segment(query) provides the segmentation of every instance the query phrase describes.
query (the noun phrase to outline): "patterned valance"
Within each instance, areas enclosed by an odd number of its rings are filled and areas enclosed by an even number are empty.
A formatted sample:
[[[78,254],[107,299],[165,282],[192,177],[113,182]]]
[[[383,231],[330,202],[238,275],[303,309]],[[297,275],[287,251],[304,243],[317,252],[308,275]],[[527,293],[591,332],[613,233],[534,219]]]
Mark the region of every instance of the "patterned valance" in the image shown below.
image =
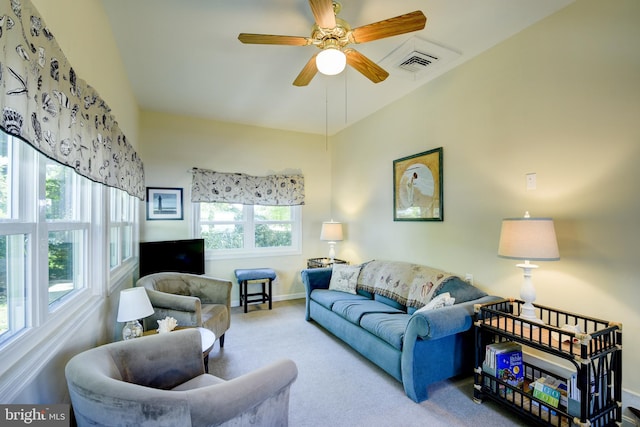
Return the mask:
[[[0,4],[0,105],[2,111],[0,125],[5,132],[20,138],[48,157],[73,168],[78,173],[94,181],[123,190],[136,197],[144,199],[144,174],[142,162],[119,128],[106,103],[91,86],[78,77],[59,47],[53,35],[29,0],[2,0]]]
[[[193,168],[192,175],[191,201],[196,202],[214,202],[239,203],[247,205],[291,206],[292,205],[304,205],[304,178],[302,174],[290,175],[272,175],[259,177],[238,173],[222,173],[209,170]]]

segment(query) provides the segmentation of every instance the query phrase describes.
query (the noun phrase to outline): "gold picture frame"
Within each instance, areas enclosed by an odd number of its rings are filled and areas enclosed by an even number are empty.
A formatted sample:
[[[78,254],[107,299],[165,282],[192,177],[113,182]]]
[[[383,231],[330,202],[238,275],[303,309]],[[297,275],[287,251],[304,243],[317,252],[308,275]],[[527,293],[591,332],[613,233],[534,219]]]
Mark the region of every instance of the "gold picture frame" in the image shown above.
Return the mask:
[[[434,149],[399,159],[393,161],[393,175],[394,221],[443,221],[443,148]]]

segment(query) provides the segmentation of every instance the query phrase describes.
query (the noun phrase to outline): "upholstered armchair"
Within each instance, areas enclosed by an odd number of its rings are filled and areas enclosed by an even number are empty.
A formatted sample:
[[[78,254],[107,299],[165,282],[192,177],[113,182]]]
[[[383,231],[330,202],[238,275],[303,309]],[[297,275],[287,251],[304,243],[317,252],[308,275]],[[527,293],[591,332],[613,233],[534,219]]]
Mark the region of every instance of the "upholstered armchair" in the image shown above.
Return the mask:
[[[282,359],[251,373],[227,381],[204,372],[200,334],[196,329],[186,329],[107,344],[85,351],[73,357],[66,365],[65,373],[77,426],[143,426],[156,427],[234,425],[287,426],[288,420],[290,386],[297,377],[297,366],[290,359]]]
[[[175,318],[179,326],[197,326],[206,328],[211,330],[219,340],[220,346],[224,347],[224,335],[230,326],[230,308],[232,281],[218,279],[202,275],[169,272],[150,274],[139,279],[135,285],[145,287],[154,310],[154,314],[144,319],[144,330],[158,329],[157,321],[169,316]]]

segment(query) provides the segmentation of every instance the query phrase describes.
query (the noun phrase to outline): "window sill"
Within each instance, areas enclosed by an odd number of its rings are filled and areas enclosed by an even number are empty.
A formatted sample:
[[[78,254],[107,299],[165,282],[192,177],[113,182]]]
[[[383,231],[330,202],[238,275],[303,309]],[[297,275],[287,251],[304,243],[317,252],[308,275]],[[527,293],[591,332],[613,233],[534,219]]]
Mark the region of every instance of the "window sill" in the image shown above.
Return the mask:
[[[206,251],[205,256],[205,260],[218,260],[231,259],[254,258],[279,257],[284,256],[295,256],[302,255],[302,251],[299,249],[293,249],[287,248],[286,250],[278,249],[271,249],[260,251],[243,251],[233,252],[229,251],[221,252]]]

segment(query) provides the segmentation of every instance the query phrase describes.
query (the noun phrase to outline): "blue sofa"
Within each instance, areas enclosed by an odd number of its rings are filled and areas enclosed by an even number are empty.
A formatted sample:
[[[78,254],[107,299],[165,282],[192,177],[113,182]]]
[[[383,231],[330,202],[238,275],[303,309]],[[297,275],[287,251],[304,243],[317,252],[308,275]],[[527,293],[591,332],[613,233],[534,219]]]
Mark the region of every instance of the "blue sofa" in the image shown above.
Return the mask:
[[[490,296],[455,276],[415,264],[393,261],[372,261],[361,266],[354,266],[350,271],[336,265],[337,274],[356,282],[355,288],[349,291],[330,289],[333,270],[329,268],[305,269],[301,273],[306,292],[306,321],[314,321],[342,340],[403,384],[406,395],[417,403],[428,399],[428,385],[454,376],[472,373],[474,361],[472,321],[475,304],[495,301],[500,298]],[[454,305],[427,311],[416,311],[435,297],[446,292],[456,300]]]

